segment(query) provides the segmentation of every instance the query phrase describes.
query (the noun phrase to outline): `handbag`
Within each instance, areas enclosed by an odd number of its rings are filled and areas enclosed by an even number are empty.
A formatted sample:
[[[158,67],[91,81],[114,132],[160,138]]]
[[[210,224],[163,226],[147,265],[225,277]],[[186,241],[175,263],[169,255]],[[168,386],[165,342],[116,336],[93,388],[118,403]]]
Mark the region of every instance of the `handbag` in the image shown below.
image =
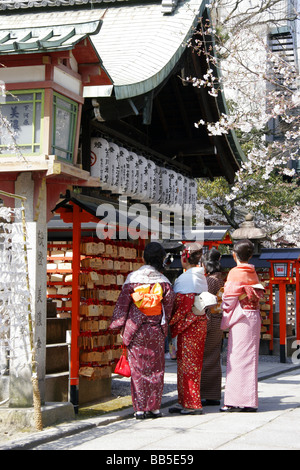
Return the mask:
[[[115,369],[115,373],[125,377],[130,377],[131,375],[131,373],[127,357],[126,356],[126,349],[125,347],[121,347],[123,348],[122,354],[119,360],[116,365]]]
[[[205,313],[205,309],[213,306],[217,305],[218,301],[216,296],[208,292],[203,292],[200,294],[195,296],[194,304],[192,310],[194,314],[198,316],[206,314]]]

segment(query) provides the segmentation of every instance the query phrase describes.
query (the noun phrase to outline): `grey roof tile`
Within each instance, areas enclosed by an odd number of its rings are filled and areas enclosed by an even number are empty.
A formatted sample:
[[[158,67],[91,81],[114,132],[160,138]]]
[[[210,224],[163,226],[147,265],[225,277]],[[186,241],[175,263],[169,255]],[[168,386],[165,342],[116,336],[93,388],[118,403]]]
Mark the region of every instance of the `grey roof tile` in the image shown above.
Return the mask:
[[[55,8],[70,6],[80,6],[89,4],[98,5],[96,4],[119,3],[125,3],[131,0],[18,0],[1,0],[0,6],[0,10],[8,10],[23,9],[34,8],[57,7]],[[162,0],[161,7],[161,12],[168,14],[173,12],[176,7],[178,0]],[[144,0],[144,4],[148,1],[151,2],[151,0]]]
[[[69,49],[89,35],[95,34],[99,31],[101,22],[97,21],[73,25],[45,26],[26,28],[27,27],[10,29],[4,30],[0,30],[0,54],[19,53],[25,53],[44,52],[45,50],[52,51],[59,49]]]
[[[0,15],[0,30],[7,31],[7,24],[14,28],[31,28],[52,25],[75,26],[82,23],[102,20],[102,25],[98,33],[91,36],[90,39],[102,61],[103,65],[114,83],[114,92],[117,99],[125,99],[146,93],[156,87],[167,77],[179,60],[184,50],[183,46],[190,35],[197,20],[205,7],[205,0],[179,0],[175,11],[169,15],[164,15],[161,10],[161,3],[154,0],[130,3],[130,1],[108,0],[100,3],[93,8],[43,9],[32,11],[28,10],[21,15],[15,11]],[[102,90],[98,87],[95,92],[99,94]],[[114,7],[107,7],[114,2]]]

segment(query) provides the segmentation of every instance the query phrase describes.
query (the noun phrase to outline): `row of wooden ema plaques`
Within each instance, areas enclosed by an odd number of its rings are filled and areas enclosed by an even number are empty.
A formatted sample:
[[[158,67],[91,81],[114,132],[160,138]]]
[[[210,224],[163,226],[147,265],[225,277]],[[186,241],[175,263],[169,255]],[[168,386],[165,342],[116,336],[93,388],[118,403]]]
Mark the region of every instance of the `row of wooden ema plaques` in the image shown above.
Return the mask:
[[[79,279],[80,291],[80,333],[78,339],[78,345],[80,352],[79,358],[80,362],[79,375],[92,380],[110,377],[122,352],[122,341],[120,335],[112,334],[108,329],[116,302],[128,273],[139,268],[143,264],[139,256],[138,250],[134,243],[116,244],[88,239],[80,243],[81,263]],[[72,305],[72,244],[63,241],[48,243],[48,260],[47,271],[48,279],[47,294],[56,304],[58,318],[71,317]]]

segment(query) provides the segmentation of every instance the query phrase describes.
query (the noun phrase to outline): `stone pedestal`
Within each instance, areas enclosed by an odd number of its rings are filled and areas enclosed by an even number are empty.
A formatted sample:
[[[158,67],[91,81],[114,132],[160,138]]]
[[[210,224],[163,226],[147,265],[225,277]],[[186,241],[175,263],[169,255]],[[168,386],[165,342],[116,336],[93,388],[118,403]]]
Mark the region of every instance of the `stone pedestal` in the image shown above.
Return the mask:
[[[41,411],[43,423],[44,427],[52,426],[60,423],[74,420],[75,418],[74,408],[72,404],[67,402],[61,403],[55,403],[47,402],[42,406]],[[13,408],[4,406],[0,408],[0,419],[2,423],[15,426],[18,429],[35,429],[35,421],[33,408]]]
[[[46,279],[47,245],[46,200],[46,189],[42,179],[33,179],[32,174],[28,172],[20,174],[15,183],[15,194],[26,197],[25,207],[28,249],[28,259],[29,277],[31,296],[31,312],[34,325],[34,340],[41,401],[44,404],[45,364],[46,336]],[[16,355],[13,355],[10,361],[9,406],[12,407],[31,407],[33,404],[33,397],[31,363],[31,354],[28,331],[25,331],[23,336],[16,335],[18,344],[15,344]],[[14,317],[11,320],[11,334],[14,335]],[[16,199],[16,206],[20,203]]]

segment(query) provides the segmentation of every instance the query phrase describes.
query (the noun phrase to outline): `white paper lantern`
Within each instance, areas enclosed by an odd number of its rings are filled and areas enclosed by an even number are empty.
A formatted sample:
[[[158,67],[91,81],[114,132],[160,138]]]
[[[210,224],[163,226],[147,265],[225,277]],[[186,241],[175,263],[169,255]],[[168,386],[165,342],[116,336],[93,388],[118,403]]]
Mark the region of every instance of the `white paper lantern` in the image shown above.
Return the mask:
[[[173,170],[169,170],[169,203],[171,207],[175,206],[176,200],[177,182],[177,173]]]
[[[91,139],[91,166],[90,173],[91,171],[91,176],[96,177],[100,179],[101,187],[104,189],[108,189],[109,162],[108,149],[109,145],[106,139],[97,137]]]
[[[169,205],[169,199],[170,201],[169,192],[169,170],[166,168],[162,168],[161,172],[162,176],[162,193],[161,204],[164,204]]]
[[[144,201],[149,202],[153,202],[156,189],[155,186],[156,185],[155,174],[156,165],[153,161],[148,159],[147,162],[147,174],[148,180],[147,185],[147,189],[146,193],[147,195]]]
[[[127,149],[123,147],[119,147],[119,184],[120,192],[124,193],[128,194],[127,193],[129,189],[129,153]]]
[[[147,159],[139,154],[138,159],[138,188],[137,195],[140,200],[142,200],[147,197],[148,183],[148,176]]]
[[[184,191],[184,177],[182,174],[178,173],[177,176],[177,182],[176,201],[176,205],[178,205],[178,207],[182,209],[183,205]]]
[[[155,179],[155,183],[154,187],[155,189],[153,197],[153,201],[157,204],[160,204],[162,201],[162,168],[157,165],[156,165],[154,177]]]
[[[129,180],[128,195],[132,197],[136,197],[138,190],[138,169],[139,171],[138,164],[139,158],[137,154],[131,151],[129,153]]]
[[[190,197],[190,201],[192,208],[193,212],[194,211],[196,210],[197,198],[197,183],[195,179],[191,178],[190,181],[189,187]]]
[[[112,142],[109,142],[109,147],[108,151],[109,159],[109,174],[108,179],[109,189],[112,191],[119,192],[119,146]]]
[[[189,205],[190,204],[190,200],[189,183],[189,178],[185,176],[184,177],[184,190],[183,195],[184,199],[183,202],[185,205]]]

